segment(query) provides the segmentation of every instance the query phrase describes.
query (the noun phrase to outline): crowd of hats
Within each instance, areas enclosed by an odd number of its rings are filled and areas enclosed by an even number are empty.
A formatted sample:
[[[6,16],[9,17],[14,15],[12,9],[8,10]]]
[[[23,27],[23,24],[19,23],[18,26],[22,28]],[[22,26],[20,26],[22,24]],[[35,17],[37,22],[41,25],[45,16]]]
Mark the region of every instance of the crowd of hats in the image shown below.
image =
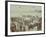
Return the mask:
[[[35,16],[27,15],[28,16],[24,15],[22,16],[11,17],[11,27],[10,28],[12,32],[16,32],[27,31],[37,31],[41,30],[42,19],[43,18],[39,16]]]

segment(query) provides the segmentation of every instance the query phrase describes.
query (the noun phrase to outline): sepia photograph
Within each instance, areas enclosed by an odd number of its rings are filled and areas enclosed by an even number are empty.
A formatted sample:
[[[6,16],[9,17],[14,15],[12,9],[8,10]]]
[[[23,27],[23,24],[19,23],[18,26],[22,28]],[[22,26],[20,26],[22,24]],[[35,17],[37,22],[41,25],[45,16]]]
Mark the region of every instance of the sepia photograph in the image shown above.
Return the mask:
[[[26,31],[40,31],[41,30],[42,22],[42,13],[41,6],[37,6],[27,5],[12,5],[11,3],[10,8],[10,22],[11,20],[10,24],[10,28],[11,32],[15,32]]]
[[[25,3],[13,2],[8,2],[8,35],[12,35],[25,34],[31,34],[40,33],[44,33],[44,4],[39,4],[29,3]]]

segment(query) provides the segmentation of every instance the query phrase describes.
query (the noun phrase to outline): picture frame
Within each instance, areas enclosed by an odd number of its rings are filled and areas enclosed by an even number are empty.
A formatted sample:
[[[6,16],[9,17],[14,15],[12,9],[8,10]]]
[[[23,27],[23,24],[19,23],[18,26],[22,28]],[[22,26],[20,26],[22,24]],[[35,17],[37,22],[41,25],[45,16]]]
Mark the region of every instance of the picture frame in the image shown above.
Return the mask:
[[[42,2],[27,2],[27,1],[5,1],[5,36],[24,36],[24,35],[40,35],[40,34],[45,34],[45,3],[42,3]],[[37,31],[31,33],[31,32],[9,32],[10,29],[9,29],[10,28],[10,25],[9,25],[11,22],[9,22],[9,19],[12,16],[10,11],[10,4],[15,5],[16,4],[16,5],[20,5],[21,4],[23,8],[23,5],[29,5],[30,6],[30,5],[33,5],[34,6],[34,5],[41,6],[42,7],[42,10],[41,13],[42,13],[42,31],[39,32],[39,31],[37,32]],[[13,6],[11,7],[12,8]],[[14,8],[12,9],[13,10]],[[20,16],[18,15],[18,16]],[[21,7],[20,7],[21,8]],[[24,8],[25,8],[25,7]],[[33,8],[33,7],[32,7]],[[16,9],[17,9],[17,8]],[[28,10],[28,9],[27,9]],[[20,11],[21,11],[21,10]],[[24,10],[23,11],[24,11]],[[35,11],[35,10],[34,10]],[[28,12],[28,11],[27,11]],[[36,11],[37,12],[37,11]],[[17,14],[17,13],[16,13]],[[28,15],[28,14],[27,14]],[[40,15],[40,14],[39,14]]]

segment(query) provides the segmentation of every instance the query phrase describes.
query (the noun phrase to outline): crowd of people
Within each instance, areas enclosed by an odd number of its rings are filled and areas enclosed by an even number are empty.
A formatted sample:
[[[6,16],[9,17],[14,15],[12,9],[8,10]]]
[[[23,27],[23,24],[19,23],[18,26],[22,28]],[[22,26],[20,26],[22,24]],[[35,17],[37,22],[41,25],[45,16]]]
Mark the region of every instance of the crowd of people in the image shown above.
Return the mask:
[[[11,17],[11,25],[10,26],[11,32],[17,32],[30,31],[40,31],[41,30],[42,22],[42,17],[38,16],[25,15],[21,16]]]

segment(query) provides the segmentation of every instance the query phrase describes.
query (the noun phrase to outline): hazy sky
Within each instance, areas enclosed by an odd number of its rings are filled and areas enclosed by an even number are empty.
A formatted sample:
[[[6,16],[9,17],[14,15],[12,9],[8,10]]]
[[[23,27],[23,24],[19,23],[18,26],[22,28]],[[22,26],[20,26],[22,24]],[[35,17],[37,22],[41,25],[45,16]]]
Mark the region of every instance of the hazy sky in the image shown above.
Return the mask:
[[[29,5],[15,5],[11,4],[10,7],[10,16],[12,17],[25,15],[34,15],[41,16],[42,11],[40,10],[42,10],[41,6],[37,6]]]

